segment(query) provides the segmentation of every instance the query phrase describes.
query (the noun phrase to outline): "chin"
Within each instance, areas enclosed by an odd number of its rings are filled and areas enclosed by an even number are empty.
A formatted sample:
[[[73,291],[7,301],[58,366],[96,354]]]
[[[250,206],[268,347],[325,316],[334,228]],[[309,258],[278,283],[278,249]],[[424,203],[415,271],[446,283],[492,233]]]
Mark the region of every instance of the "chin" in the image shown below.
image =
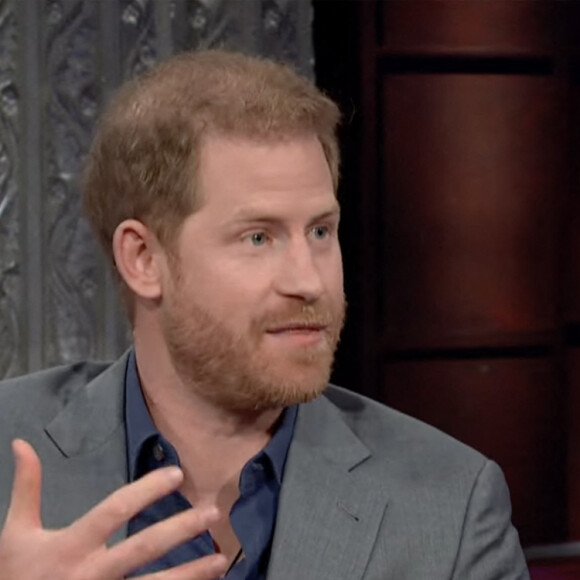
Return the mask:
[[[320,396],[327,387],[330,373],[328,372],[305,372],[294,369],[279,378],[277,382],[272,384],[278,385],[272,391],[277,394],[270,398],[283,402],[283,406],[287,406],[295,404],[308,402]]]
[[[276,370],[279,372],[264,374],[245,384],[245,388],[239,388],[234,391],[229,391],[228,395],[222,399],[222,406],[229,407],[231,411],[244,412],[260,412],[285,408],[293,405],[310,402],[322,394],[328,384],[329,370],[321,371],[321,369],[312,369],[308,372],[294,366],[283,369],[287,372],[281,372],[282,368]]]

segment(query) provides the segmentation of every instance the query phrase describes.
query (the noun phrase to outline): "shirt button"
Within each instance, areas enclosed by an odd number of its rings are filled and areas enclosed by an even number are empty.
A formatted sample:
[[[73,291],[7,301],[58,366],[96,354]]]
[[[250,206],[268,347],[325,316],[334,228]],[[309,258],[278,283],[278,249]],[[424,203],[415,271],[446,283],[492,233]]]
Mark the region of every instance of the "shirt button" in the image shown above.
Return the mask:
[[[165,452],[162,445],[158,443],[154,445],[153,450],[153,455],[155,460],[159,462],[163,461],[165,458]]]

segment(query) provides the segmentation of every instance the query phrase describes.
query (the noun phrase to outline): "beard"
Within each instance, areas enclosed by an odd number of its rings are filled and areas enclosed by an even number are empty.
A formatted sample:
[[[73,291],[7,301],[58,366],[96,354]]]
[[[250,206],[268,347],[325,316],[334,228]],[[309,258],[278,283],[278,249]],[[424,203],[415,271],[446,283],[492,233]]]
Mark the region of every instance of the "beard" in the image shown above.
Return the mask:
[[[163,309],[163,329],[168,350],[174,366],[182,381],[199,396],[216,407],[235,413],[260,412],[310,401],[320,395],[326,387],[331,373],[334,356],[344,321],[346,305],[343,296],[337,305],[332,306],[322,300],[313,305],[290,302],[275,312],[267,312],[251,321],[248,332],[238,334],[190,298],[179,281]],[[314,345],[297,346],[282,350],[281,345],[266,344],[267,330],[301,324],[324,326],[323,335]]]

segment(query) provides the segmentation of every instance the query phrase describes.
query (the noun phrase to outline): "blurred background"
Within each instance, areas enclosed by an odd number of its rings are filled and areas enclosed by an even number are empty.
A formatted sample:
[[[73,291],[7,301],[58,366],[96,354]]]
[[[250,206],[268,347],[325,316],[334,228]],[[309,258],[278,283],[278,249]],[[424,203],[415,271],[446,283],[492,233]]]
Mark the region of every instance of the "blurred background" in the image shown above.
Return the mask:
[[[339,194],[343,210],[341,231],[349,315],[334,371],[334,381],[431,423],[498,461],[510,484],[515,522],[530,559],[537,563],[535,578],[580,577],[573,569],[580,542],[580,1],[563,0],[0,0],[0,376],[11,376],[67,361],[116,357],[129,343],[129,334],[107,268],[80,213],[79,174],[96,120],[109,94],[123,81],[172,53],[206,47],[224,47],[285,60],[310,77],[342,106],[343,179]],[[546,563],[561,563],[560,576],[547,576]]]

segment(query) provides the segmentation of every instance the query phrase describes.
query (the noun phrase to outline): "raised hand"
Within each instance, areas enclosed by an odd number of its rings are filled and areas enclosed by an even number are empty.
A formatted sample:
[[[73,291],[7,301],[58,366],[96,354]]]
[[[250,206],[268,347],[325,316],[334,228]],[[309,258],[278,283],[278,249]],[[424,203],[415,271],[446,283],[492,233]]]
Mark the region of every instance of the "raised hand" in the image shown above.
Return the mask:
[[[0,568],[2,580],[120,580],[137,568],[156,559],[183,542],[200,534],[217,521],[219,515],[216,509],[193,509],[185,511],[149,527],[109,548],[105,544],[110,535],[147,506],[178,488],[184,478],[180,469],[172,467],[155,470],[137,481],[120,488],[83,516],[64,529],[44,530],[41,519],[41,462],[33,448],[25,441],[15,440],[12,445],[16,463],[11,501],[0,537]],[[226,557],[216,553],[162,572],[141,576],[141,580],[212,580],[224,574],[227,567]]]

